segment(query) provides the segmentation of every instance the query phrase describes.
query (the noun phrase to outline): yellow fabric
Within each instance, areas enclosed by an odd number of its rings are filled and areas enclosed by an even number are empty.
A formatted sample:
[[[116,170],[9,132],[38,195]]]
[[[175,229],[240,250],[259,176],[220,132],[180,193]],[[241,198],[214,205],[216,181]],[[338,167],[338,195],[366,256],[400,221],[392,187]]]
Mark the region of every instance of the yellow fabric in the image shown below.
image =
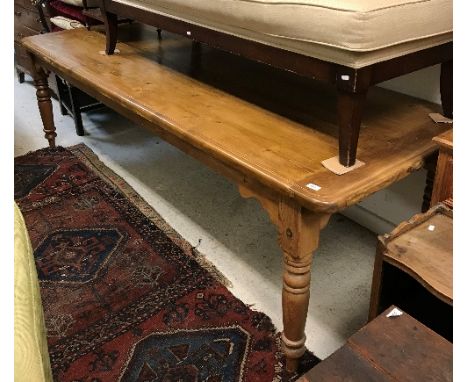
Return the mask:
[[[50,363],[48,352],[45,327],[37,273],[34,261],[33,252],[25,224],[19,209],[15,203],[14,228],[14,244],[15,248],[14,259],[14,327],[15,331],[14,340],[14,362],[15,382],[39,382],[52,381]]]
[[[447,42],[453,40],[452,0],[260,0],[113,0],[122,3],[205,27],[331,62],[357,68],[396,57]]]

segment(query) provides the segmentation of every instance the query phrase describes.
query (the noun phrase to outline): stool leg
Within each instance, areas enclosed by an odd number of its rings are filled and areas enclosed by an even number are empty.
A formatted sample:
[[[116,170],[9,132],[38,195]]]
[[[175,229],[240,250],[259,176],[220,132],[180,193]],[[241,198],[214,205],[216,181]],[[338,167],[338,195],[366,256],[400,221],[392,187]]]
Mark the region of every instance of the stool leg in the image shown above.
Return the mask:
[[[115,49],[117,41],[118,27],[118,22],[117,15],[113,13],[107,12],[101,4],[101,12],[104,18],[104,22],[106,35],[106,54],[110,55],[114,54]]]
[[[362,116],[363,108],[365,102],[367,91],[363,91],[356,93],[339,89],[338,94],[337,108],[339,132],[339,162],[344,166],[349,167],[355,164],[357,149]]]
[[[444,116],[449,118],[453,118],[453,60],[441,63],[440,88],[441,98]]]

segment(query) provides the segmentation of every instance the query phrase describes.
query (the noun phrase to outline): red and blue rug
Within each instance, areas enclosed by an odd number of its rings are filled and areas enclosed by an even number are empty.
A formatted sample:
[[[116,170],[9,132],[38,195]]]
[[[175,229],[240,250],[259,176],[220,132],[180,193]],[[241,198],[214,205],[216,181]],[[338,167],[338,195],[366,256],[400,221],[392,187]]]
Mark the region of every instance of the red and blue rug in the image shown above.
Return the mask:
[[[278,334],[269,317],[251,309],[231,294],[225,286],[224,279],[193,247],[182,238],[125,182],[108,168],[83,144],[71,148],[43,149],[15,159],[15,198],[25,218],[32,243],[39,276],[46,323],[51,363],[55,381],[92,382],[136,381],[169,382],[291,381],[297,377],[286,372]],[[304,372],[316,364],[319,360],[307,352],[299,369]]]

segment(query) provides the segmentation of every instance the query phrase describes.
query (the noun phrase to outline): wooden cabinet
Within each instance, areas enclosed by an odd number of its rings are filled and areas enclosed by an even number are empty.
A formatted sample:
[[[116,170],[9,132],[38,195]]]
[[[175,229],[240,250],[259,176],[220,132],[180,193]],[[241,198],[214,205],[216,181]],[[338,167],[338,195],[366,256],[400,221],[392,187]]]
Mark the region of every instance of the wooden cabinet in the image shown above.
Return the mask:
[[[452,129],[434,138],[434,140],[439,146],[439,153],[431,201],[431,207],[440,202],[444,202],[448,205],[453,208],[453,129]]]
[[[452,210],[443,204],[438,204],[425,213],[414,216],[408,221],[402,223],[390,233],[379,237],[374,269],[369,316],[369,320],[373,319],[386,308],[393,304],[398,305],[421,322],[448,339],[452,340],[453,298],[453,227]]]
[[[418,381],[451,382],[453,378],[452,364],[453,360],[453,348],[451,344],[405,312],[392,306],[371,322],[347,340],[345,345],[300,378],[297,382],[341,382]]]
[[[33,4],[31,0],[15,0],[14,7],[14,38],[15,60],[16,66],[21,83],[24,79],[24,73],[31,73],[29,57],[24,49],[21,45],[20,42],[23,37],[40,34],[44,32],[44,27],[41,21],[39,9]],[[49,12],[47,7],[42,7],[45,16],[48,16]]]

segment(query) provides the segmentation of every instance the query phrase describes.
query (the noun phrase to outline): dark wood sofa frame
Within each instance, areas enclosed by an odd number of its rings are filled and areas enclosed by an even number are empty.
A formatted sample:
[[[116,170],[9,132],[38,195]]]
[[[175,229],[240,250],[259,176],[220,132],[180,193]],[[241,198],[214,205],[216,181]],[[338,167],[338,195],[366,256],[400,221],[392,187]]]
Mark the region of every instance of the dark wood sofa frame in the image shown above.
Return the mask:
[[[430,66],[441,64],[440,89],[444,116],[452,118],[452,70],[453,42],[447,43],[357,69],[321,60],[217,31],[151,12],[110,0],[101,0],[101,8],[104,18],[106,33],[106,54],[113,54],[116,46],[117,38],[117,15],[135,20],[174,33],[186,36],[195,41],[282,69],[307,77],[335,85],[338,91],[337,106],[337,118],[339,130],[339,162],[347,167],[355,164],[361,121],[367,92],[370,86]]]

